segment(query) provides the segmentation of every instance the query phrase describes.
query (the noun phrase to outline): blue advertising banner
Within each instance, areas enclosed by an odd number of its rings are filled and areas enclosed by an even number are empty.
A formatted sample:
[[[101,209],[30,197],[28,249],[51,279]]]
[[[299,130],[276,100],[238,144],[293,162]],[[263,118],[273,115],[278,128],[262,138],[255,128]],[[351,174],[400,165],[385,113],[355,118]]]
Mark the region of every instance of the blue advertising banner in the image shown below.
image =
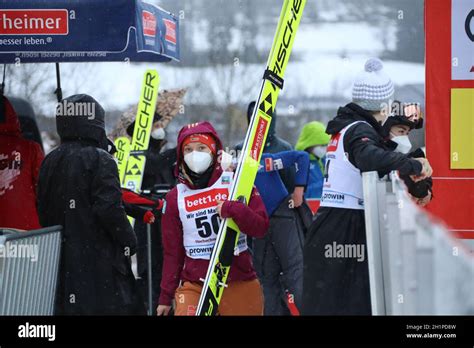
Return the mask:
[[[179,23],[174,15],[156,6],[137,0],[10,0],[2,3],[0,11],[0,63],[76,62],[105,61],[132,61],[164,62],[172,60],[179,61]]]

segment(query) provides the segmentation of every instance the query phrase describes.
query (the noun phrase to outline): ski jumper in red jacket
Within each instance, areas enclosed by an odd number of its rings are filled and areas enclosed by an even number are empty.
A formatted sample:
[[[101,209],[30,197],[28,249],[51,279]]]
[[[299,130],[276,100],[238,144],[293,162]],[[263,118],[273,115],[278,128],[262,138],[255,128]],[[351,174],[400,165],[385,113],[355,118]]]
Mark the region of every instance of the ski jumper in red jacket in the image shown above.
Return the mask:
[[[233,172],[223,171],[220,161],[222,145],[217,133],[208,121],[184,126],[178,134],[176,174],[180,183],[168,193],[162,219],[162,232],[164,259],[158,314],[167,314],[174,297],[176,301],[175,315],[194,315],[208,267],[210,258],[220,224],[220,218],[232,218],[242,231],[228,278],[228,286],[225,290],[219,308],[219,315],[261,315],[263,311],[262,291],[257,279],[250,254],[247,249],[246,236],[262,238],[268,228],[268,218],[264,204],[255,187],[252,193],[248,205],[239,202],[226,200],[233,178]]]

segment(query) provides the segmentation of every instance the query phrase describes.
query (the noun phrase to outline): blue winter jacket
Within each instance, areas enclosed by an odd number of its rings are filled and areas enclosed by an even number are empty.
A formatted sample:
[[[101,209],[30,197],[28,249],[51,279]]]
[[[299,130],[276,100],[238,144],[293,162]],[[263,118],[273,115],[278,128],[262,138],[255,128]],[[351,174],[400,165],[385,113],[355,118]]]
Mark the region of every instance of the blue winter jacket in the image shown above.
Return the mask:
[[[305,193],[305,199],[320,199],[321,197],[323,185],[324,177],[324,169],[326,158],[324,157],[321,159],[310,160],[309,173],[309,178],[307,187]]]
[[[295,186],[301,186],[305,187],[307,185],[309,170],[309,155],[304,151],[298,151],[293,150],[289,151],[285,151],[272,154],[268,153],[263,153],[256,179],[255,184],[264,202],[269,216],[274,212],[289,193],[282,181],[278,171],[287,168],[295,168],[296,173],[295,178]]]

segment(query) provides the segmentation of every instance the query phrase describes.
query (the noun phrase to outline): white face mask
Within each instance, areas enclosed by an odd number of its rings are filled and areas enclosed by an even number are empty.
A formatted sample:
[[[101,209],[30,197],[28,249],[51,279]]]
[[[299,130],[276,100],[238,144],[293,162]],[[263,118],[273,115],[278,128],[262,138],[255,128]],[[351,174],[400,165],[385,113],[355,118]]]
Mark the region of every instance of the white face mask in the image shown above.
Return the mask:
[[[408,135],[398,136],[394,136],[392,132],[391,134],[392,136],[391,140],[398,144],[397,149],[396,147],[395,151],[405,154],[409,153],[409,152],[412,147],[412,145],[409,139]]]
[[[318,158],[323,158],[325,156],[327,151],[327,147],[325,146],[315,146],[312,150],[312,154]]]
[[[198,174],[200,174],[204,172],[208,169],[212,162],[212,155],[206,152],[196,151],[191,151],[193,152],[187,154],[184,156],[184,160],[188,167],[194,172]]]
[[[158,140],[162,140],[164,139],[166,134],[165,133],[164,129],[160,127],[161,128],[155,128],[151,133],[151,137],[154,139]]]

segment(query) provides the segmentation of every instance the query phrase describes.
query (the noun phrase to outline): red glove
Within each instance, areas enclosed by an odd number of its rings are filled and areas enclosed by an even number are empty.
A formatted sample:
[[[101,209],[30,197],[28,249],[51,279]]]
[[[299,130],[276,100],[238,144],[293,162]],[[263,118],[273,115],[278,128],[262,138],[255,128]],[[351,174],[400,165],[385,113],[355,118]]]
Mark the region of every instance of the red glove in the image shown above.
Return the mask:
[[[155,221],[155,217],[152,211],[148,210],[149,211],[146,211],[143,217],[143,222],[147,224],[153,224]]]
[[[122,189],[122,198],[126,203],[140,205],[154,205],[158,203],[148,198],[145,198],[134,192],[126,189]]]
[[[157,201],[151,200],[153,199],[146,198],[130,190],[126,189],[122,189],[122,198],[126,203],[131,204],[139,205],[154,206],[154,209],[161,210],[164,204],[164,199],[158,199]]]

